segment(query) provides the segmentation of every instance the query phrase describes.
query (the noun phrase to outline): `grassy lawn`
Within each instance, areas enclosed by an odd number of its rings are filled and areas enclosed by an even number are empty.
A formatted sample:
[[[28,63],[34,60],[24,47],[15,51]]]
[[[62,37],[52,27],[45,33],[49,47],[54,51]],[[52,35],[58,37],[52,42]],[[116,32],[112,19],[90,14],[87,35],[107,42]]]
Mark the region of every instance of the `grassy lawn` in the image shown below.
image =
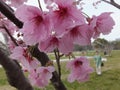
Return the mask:
[[[112,56],[105,57],[107,58],[107,62],[103,63],[105,64],[103,68],[102,66],[102,75],[100,76],[96,75],[96,74],[94,71],[90,76],[90,77],[89,81],[85,82],[78,83],[78,82],[71,83],[67,82],[67,77],[69,72],[65,69],[66,65],[66,62],[61,62],[62,68],[62,78],[63,82],[68,89],[69,90],[119,90],[120,86],[120,62],[119,55],[120,51],[118,49],[117,51],[113,51],[112,54]],[[9,85],[7,81],[5,73],[3,69],[1,67],[0,70],[0,90],[17,90],[15,89],[10,86]],[[50,82],[49,86],[46,87],[46,89],[43,90],[53,90],[55,89],[53,87]],[[95,67],[93,59],[90,59],[90,60],[91,65],[94,69]],[[89,56],[90,55],[93,55],[93,52],[89,52],[91,53],[88,52]],[[42,90],[44,89],[41,89],[35,88],[35,90]],[[74,55],[81,55],[78,53],[76,54]],[[52,58],[54,57],[52,56],[51,56]]]

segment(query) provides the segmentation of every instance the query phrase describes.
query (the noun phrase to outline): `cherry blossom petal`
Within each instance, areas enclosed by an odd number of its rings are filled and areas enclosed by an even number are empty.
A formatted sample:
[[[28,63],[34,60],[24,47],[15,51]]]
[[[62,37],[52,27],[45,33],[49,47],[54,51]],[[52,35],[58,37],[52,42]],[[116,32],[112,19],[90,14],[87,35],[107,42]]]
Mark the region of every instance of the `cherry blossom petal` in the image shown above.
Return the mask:
[[[71,72],[69,76],[68,77],[68,81],[70,82],[74,82],[76,80],[79,82],[83,81],[81,82],[88,80],[89,79],[89,75],[92,71],[93,73],[93,69],[90,67],[89,62],[86,57],[78,57],[80,58],[76,58],[76,59],[69,62],[68,61],[67,68],[71,70]]]
[[[90,23],[91,29],[95,30],[94,31],[93,38],[95,38],[99,36],[100,34],[101,33],[105,35],[110,33],[113,28],[113,27],[115,24],[115,23],[110,15],[112,13],[108,12],[104,12],[106,13],[102,13],[101,15],[97,16],[93,16],[92,21]],[[109,26],[109,27],[108,28],[108,26]]]

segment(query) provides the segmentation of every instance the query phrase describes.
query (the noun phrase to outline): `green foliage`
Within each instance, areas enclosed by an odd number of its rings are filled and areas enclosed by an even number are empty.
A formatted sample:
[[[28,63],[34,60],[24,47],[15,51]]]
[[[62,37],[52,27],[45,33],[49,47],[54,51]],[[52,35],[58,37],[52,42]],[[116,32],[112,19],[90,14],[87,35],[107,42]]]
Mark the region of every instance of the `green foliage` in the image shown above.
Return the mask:
[[[8,84],[6,76],[4,71],[1,67],[0,69],[0,86]]]
[[[110,43],[108,41],[104,39],[99,38],[97,39],[93,42],[93,43],[94,48],[106,48],[104,47]]]
[[[120,40],[116,40],[111,42],[114,47],[115,50],[120,50]]]

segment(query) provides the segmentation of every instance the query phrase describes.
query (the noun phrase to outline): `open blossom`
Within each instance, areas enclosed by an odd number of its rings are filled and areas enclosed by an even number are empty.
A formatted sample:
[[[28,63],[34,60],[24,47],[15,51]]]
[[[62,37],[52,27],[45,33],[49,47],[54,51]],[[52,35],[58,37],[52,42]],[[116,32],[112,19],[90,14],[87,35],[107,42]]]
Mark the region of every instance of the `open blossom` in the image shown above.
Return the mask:
[[[66,0],[55,0],[55,2],[57,5],[56,9],[52,11],[51,12],[51,19],[54,24],[54,28],[52,28],[56,30],[55,31],[57,34],[59,31],[59,34],[63,34],[66,28],[67,28],[74,24],[79,25],[86,23],[85,22],[84,17],[81,12],[81,11],[77,9],[77,8],[73,3],[74,0],[68,0],[70,1]]]
[[[40,51],[47,52],[45,53],[50,52],[57,48],[61,53],[66,54],[67,54],[73,50],[73,44],[69,39],[68,40],[66,36],[61,37],[61,38],[55,36],[51,36],[49,37],[45,40],[40,43],[39,46]]]
[[[28,50],[20,46],[17,46],[19,47],[15,47],[12,51],[12,54],[9,56],[13,59],[19,61],[22,65],[24,70],[30,71],[32,69],[36,69],[40,64],[36,59],[31,57],[27,51]]]
[[[32,84],[38,86],[42,88],[48,85],[49,81],[52,77],[52,72],[56,71],[54,70],[56,69],[52,66],[47,66],[49,67],[38,67],[35,71],[31,71],[29,77],[30,80]]]
[[[71,28],[67,30],[69,32],[65,35],[69,37],[68,38],[67,41],[69,38],[72,43],[72,40],[74,44],[85,45],[87,45],[91,43],[91,41],[92,33],[90,29],[89,31],[89,26],[86,24],[82,24],[84,25],[78,25]]]
[[[113,27],[115,24],[115,23],[111,16],[109,15],[112,13],[108,12],[104,12],[106,13],[102,13],[101,15],[97,16],[93,16],[90,23],[91,29],[95,30],[93,31],[94,33],[93,37],[95,38],[99,36],[100,34],[101,33],[105,35],[105,34],[109,34],[113,28]]]
[[[46,38],[47,35],[49,31],[50,27],[49,15],[46,13],[42,11],[38,8],[33,6],[22,5],[22,6],[18,8],[16,12],[16,16],[22,21],[24,22],[23,28],[22,28],[21,32],[22,32],[24,36],[23,35],[23,40],[24,40],[26,44],[30,45],[33,44],[31,45],[38,43],[45,38]]]
[[[89,75],[92,71],[93,73],[93,70],[90,66],[89,62],[86,57],[81,57],[77,58],[74,60],[68,62],[67,64],[67,68],[70,69],[71,72],[69,76],[68,77],[68,81],[70,82],[74,82],[76,80],[79,82],[88,80],[89,79]]]

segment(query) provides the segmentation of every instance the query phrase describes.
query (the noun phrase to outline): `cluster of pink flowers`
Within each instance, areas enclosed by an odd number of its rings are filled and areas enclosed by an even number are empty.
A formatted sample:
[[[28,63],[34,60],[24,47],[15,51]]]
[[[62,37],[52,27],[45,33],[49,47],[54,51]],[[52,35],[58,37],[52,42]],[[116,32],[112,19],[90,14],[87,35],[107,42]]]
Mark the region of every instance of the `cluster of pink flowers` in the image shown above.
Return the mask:
[[[29,72],[29,78],[32,84],[42,88],[46,86],[47,84],[48,86],[49,81],[52,77],[52,72],[56,71],[54,70],[56,69],[52,66],[45,67],[41,66],[40,62],[36,59],[30,55],[29,50],[28,52],[27,48],[24,47],[24,48],[20,46],[17,47],[16,47],[12,50],[12,54],[10,56],[13,60],[17,60],[19,63],[20,61],[23,71],[27,72],[25,71]]]
[[[16,47],[12,50],[12,54],[10,56],[12,59],[17,60],[20,62],[21,62],[22,66],[23,64],[23,69],[29,71],[31,71],[32,68],[33,70],[37,68],[40,64],[39,61],[32,57],[31,56],[28,51],[27,48],[24,48],[20,46],[17,46],[19,47]]]
[[[49,83],[49,81],[52,77],[52,72],[56,71],[54,70],[56,69],[52,66],[47,66],[49,67],[40,67],[35,70],[31,71],[29,75],[29,78],[32,84],[42,88],[48,85]]]
[[[74,82],[76,80],[79,82],[87,81],[89,78],[89,74],[93,72],[93,68],[90,67],[89,61],[86,57],[82,56],[78,58],[77,58],[74,60],[68,62],[67,64],[67,68],[70,69],[71,72],[69,76],[68,77],[68,81],[70,82]]]
[[[105,34],[109,34],[113,28],[113,27],[115,24],[112,18],[113,17],[110,17],[111,12],[107,12],[103,13],[101,15],[97,16],[93,16],[91,21],[90,22],[91,31],[92,29],[94,33],[93,34],[93,38],[97,38],[101,33],[105,35]],[[109,26],[109,27],[108,28],[108,26]]]
[[[94,16],[88,20],[86,19],[89,19],[84,16],[83,17],[82,11],[78,9],[76,5],[74,4],[74,0],[69,0],[69,2],[66,0],[46,0],[46,2],[51,2],[50,5],[53,3],[57,5],[52,7],[55,7],[50,9],[48,12],[42,10],[38,8],[33,6],[23,5],[18,8],[16,12],[16,16],[22,21],[24,22],[24,25],[21,31],[24,34],[23,39],[27,45],[34,45],[38,43],[39,43],[39,47],[40,51],[47,52],[45,53],[53,51],[56,48],[58,48],[61,53],[66,54],[67,54],[72,51],[74,44],[85,45],[87,45],[91,43],[91,38],[96,38],[101,34],[99,33],[106,34],[110,33],[112,29],[114,24],[115,24],[113,20],[110,16],[111,12],[110,14],[109,12],[103,13],[99,16]]]
[[[109,34],[113,28],[115,24],[111,16],[111,12],[107,12],[100,14],[102,15],[96,16],[94,15],[92,18],[84,16],[81,10],[77,8],[77,3],[75,3],[75,0],[44,0],[46,4],[46,9],[47,7],[48,11],[44,11],[38,8],[38,7],[26,5],[20,5],[27,1],[28,0],[10,0],[12,5],[18,8],[15,12],[16,17],[24,23],[23,27],[22,29],[18,31],[15,27],[16,26],[10,27],[13,25],[9,23],[4,21],[4,24],[12,34],[12,36],[14,32],[18,32],[20,34],[22,34],[23,41],[25,45],[21,45],[16,47],[11,42],[10,40],[9,45],[10,49],[11,47],[12,53],[10,56],[12,58],[19,61],[22,65],[24,67],[23,69],[28,71],[29,73],[29,78],[33,85],[36,85],[40,87],[44,87],[44,86],[48,85],[49,79],[53,78],[52,77],[52,72],[56,71],[55,70],[54,67],[50,66],[46,67],[40,67],[40,62],[35,58],[31,56],[27,47],[25,46],[30,45],[34,45],[38,44],[38,46],[39,50],[46,53],[54,51],[56,48],[63,54],[68,54],[72,51],[75,44],[82,45],[87,45],[91,44],[91,38],[97,38],[101,33],[105,35],[105,34]],[[71,70],[71,72],[68,78],[69,83],[70,82],[74,82],[75,80],[79,81],[79,82],[88,80],[89,75],[93,70],[90,66],[88,60],[84,57],[80,57],[67,63],[67,68]],[[0,14],[0,24],[1,26],[2,19]],[[6,1],[8,0],[3,0]]]

